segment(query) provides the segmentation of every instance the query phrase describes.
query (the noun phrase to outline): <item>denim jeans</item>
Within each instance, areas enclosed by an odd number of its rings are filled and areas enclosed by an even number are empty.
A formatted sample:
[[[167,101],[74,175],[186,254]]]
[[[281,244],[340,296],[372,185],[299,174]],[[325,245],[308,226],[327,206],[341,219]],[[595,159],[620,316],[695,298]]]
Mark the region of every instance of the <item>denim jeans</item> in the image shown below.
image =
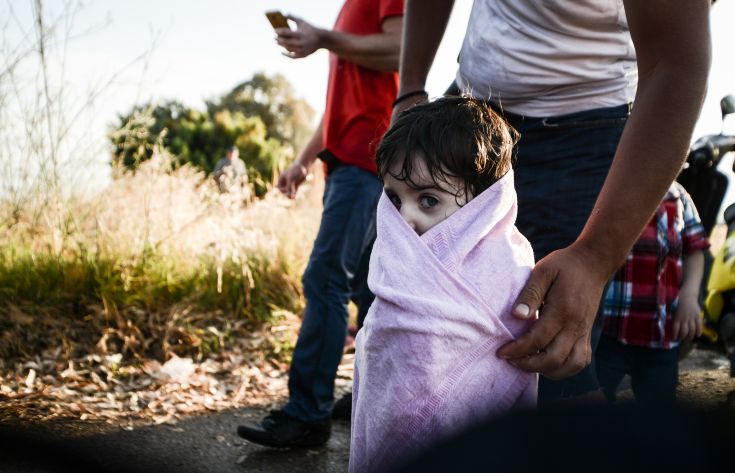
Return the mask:
[[[623,344],[614,338],[602,335],[595,355],[598,380],[608,401],[612,403],[616,400],[617,388],[626,374],[630,375],[632,388],[636,401],[645,407],[655,407],[670,406],[674,404],[676,397],[676,388],[678,381],[678,346],[670,349],[641,347]]]
[[[557,117],[535,118],[500,112],[521,135],[517,148],[514,165],[516,190],[518,195],[518,210],[517,227],[532,244],[536,262],[554,251],[568,246],[576,240],[589,216],[611,165],[630,110],[629,104],[621,106],[590,110]],[[560,381],[553,381],[541,376],[539,390],[539,403],[543,405],[559,398],[579,395],[598,388],[593,360],[591,365],[577,375]],[[599,312],[592,334],[593,351],[601,333],[601,322]]]
[[[378,177],[371,173],[353,166],[339,166],[327,176],[324,197],[324,208],[318,233],[302,280],[306,302],[302,325],[294,351],[289,376],[289,400],[284,408],[286,413],[301,420],[309,422],[324,420],[330,417],[336,372],[343,352],[348,320],[347,304],[352,299],[358,304],[360,320],[364,317],[373,298],[367,287],[366,280],[370,251],[376,235],[375,223],[377,202],[382,191],[382,185]]]

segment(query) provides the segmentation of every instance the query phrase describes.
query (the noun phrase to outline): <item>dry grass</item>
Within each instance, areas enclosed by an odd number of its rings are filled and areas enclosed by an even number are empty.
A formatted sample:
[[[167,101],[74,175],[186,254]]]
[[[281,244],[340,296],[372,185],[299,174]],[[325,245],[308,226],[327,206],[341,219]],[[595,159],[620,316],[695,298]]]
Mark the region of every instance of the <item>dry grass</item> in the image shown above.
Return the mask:
[[[203,174],[187,166],[172,170],[166,155],[160,154],[134,173],[122,173],[106,190],[91,200],[59,202],[40,208],[4,216],[0,234],[0,358],[11,359],[15,357],[31,358],[45,349],[61,346],[63,359],[90,353],[121,353],[127,360],[148,356],[164,360],[175,354],[200,358],[227,345],[236,330],[253,330],[283,314],[299,314],[303,305],[300,277],[317,228],[319,207],[288,200],[271,191],[264,199],[249,203],[236,195],[219,193]]]
[[[284,389],[283,374],[304,303],[299,280],[319,222],[319,201],[289,201],[274,192],[255,202],[243,195],[221,194],[204,175],[188,165],[172,170],[170,157],[160,149],[165,130],[153,140],[154,158],[142,164],[134,175],[116,169],[114,181],[96,197],[80,198],[87,189],[83,176],[97,177],[95,166],[106,145],[96,138],[91,125],[100,122],[96,111],[128,68],[149,60],[148,51],[83,92],[66,81],[66,42],[88,32],[73,27],[82,5],[73,0],[58,8],[45,8],[45,1],[33,1],[32,16],[17,18],[10,3],[2,10],[10,20],[0,25],[0,49],[8,54],[0,75],[0,247],[0,423],[12,419],[23,421],[71,417],[84,420],[151,419],[156,422],[209,409],[229,408],[246,399]],[[124,130],[140,142],[148,143],[141,126]],[[173,377],[166,373],[177,363],[187,369]],[[16,25],[21,35],[13,36]]]

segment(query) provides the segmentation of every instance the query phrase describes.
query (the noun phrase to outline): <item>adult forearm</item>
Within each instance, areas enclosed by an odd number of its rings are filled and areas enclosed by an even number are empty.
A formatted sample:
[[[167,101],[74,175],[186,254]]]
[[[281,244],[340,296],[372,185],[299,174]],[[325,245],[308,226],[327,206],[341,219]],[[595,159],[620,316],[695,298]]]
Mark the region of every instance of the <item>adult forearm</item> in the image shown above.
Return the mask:
[[[443,36],[454,4],[454,0],[407,0],[405,12],[400,64],[400,82],[399,95],[411,91],[423,89],[430,69]]]
[[[660,63],[647,75],[641,78],[633,110],[623,134],[612,166],[593,211],[577,243],[591,249],[599,260],[602,268],[611,275],[622,263],[641,230],[650,217],[679,171],[687,153],[693,129],[699,114],[705,93],[709,57],[708,42],[704,50],[690,58],[669,63]]]
[[[637,56],[639,81],[634,107],[618,146],[615,158],[590,218],[575,245],[592,253],[598,262],[598,270],[611,275],[624,260],[630,248],[680,169],[688,149],[692,132],[704,98],[710,61],[709,0],[651,0],[644,2],[624,0],[626,14]]]
[[[400,32],[381,33],[370,35],[357,35],[327,30],[320,30],[320,45],[344,59],[371,70],[391,72],[398,70],[400,45],[401,37]]]
[[[314,162],[317,158],[317,153],[321,151],[324,147],[323,142],[323,118],[309,140],[299,154],[296,160],[296,162],[308,170],[308,169]]]

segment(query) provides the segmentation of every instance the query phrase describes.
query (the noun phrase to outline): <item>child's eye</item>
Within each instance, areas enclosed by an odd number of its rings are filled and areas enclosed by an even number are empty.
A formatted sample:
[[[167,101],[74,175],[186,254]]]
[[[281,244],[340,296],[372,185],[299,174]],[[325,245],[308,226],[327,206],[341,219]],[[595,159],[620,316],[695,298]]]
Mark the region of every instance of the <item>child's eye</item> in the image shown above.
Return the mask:
[[[439,204],[439,200],[436,198],[432,196],[421,196],[420,199],[419,203],[422,208],[427,208],[425,209],[431,208]]]
[[[396,208],[400,210],[401,205],[401,201],[399,197],[395,194],[391,192],[386,192],[386,195]]]

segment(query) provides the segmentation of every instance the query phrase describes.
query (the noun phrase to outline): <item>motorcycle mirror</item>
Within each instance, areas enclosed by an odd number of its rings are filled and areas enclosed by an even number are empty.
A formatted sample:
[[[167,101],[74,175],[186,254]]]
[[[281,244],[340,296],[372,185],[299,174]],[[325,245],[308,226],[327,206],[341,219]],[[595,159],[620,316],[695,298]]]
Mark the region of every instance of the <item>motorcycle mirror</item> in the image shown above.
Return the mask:
[[[735,113],[735,96],[731,95],[723,97],[720,103],[722,115],[723,120],[726,115]]]

